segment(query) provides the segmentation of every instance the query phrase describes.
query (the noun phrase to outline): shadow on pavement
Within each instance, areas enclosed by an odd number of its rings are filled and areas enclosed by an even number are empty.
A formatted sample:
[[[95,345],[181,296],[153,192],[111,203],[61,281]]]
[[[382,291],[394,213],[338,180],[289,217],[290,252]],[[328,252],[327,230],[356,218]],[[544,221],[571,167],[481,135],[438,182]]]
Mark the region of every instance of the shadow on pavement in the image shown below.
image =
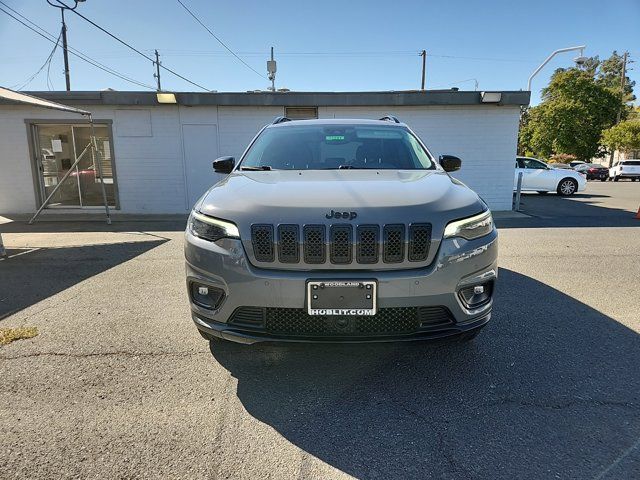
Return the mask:
[[[543,195],[533,193],[521,195],[521,212],[530,216],[529,218],[499,219],[496,223],[501,228],[580,227],[640,227],[640,221],[635,218],[635,212],[612,205],[611,196],[607,195],[580,193],[567,198],[555,194]],[[635,208],[640,205],[640,188],[638,188],[638,204]]]
[[[593,478],[606,471],[608,478],[640,478],[640,451],[629,448],[637,444],[640,433],[640,336],[613,319],[540,282],[515,272],[501,269],[494,317],[482,334],[472,343],[433,346],[428,344],[244,346],[223,342],[212,342],[212,356],[238,380],[237,395],[249,414],[277,430],[284,438],[315,457],[357,478]]]
[[[45,299],[95,275],[134,258],[166,242],[166,240],[160,239],[142,242],[128,242],[76,247],[17,249],[8,250],[9,258],[0,259],[0,320],[9,315]]]
[[[112,224],[108,225],[104,219],[89,219],[78,216],[67,215],[58,219],[41,218],[29,226],[28,219],[23,216],[12,217],[4,216],[12,221],[5,223],[0,223],[0,233],[51,233],[74,232],[119,232],[142,231],[183,231],[186,226],[188,215],[157,215],[149,216],[113,218]]]

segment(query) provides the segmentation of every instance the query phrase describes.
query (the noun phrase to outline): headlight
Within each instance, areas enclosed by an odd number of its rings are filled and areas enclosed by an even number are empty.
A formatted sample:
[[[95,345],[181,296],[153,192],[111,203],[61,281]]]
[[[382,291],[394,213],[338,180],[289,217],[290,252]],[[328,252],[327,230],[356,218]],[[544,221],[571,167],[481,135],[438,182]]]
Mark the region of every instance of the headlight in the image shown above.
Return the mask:
[[[447,225],[444,232],[444,238],[460,237],[471,240],[490,234],[493,228],[493,224],[491,212],[487,210],[486,212],[464,219],[452,222]]]
[[[240,238],[239,231],[236,225],[230,222],[207,216],[193,210],[188,221],[188,230],[194,235],[205,240],[214,241],[224,238]]]

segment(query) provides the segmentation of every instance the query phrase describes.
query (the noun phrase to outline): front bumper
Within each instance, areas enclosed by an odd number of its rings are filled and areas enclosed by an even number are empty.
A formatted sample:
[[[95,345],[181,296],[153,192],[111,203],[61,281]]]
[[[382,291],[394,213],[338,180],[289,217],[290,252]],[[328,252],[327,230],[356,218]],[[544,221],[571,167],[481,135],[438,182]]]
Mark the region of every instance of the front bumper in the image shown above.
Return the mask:
[[[469,241],[459,238],[442,240],[435,259],[429,267],[404,270],[317,270],[303,271],[261,269],[249,264],[240,240],[224,239],[214,243],[192,236],[189,232],[185,233],[185,254],[188,291],[193,282],[223,290],[225,294],[224,300],[214,311],[195,304],[189,293],[192,316],[197,328],[208,335],[243,343],[270,341],[380,342],[384,341],[433,339],[455,335],[480,328],[488,322],[491,316],[492,298],[477,308],[469,309],[457,294],[461,288],[494,281],[497,277],[497,233],[495,228],[492,233],[479,239]],[[450,314],[450,323],[421,326],[414,331],[392,332],[376,332],[364,335],[350,331],[343,334],[334,332],[330,335],[308,333],[300,334],[275,332],[267,328],[247,328],[229,322],[236,310],[245,307],[299,311],[305,308],[305,288],[307,280],[371,280],[378,281],[377,299],[378,309],[400,309],[404,307],[438,307]]]

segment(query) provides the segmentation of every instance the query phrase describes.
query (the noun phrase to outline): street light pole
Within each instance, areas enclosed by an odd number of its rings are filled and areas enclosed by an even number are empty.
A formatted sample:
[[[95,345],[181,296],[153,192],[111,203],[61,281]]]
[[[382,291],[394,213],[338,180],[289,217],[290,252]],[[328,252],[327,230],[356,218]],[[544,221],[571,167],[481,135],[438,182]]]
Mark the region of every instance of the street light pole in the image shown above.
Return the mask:
[[[68,54],[67,39],[67,29],[65,21],[64,11],[65,9],[74,10],[77,8],[79,2],[83,2],[86,0],[74,0],[74,6],[70,7],[66,5],[59,0],[57,0],[55,5],[51,0],[47,0],[48,4],[56,8],[59,8],[61,12],[62,28],[62,33],[61,31],[63,46],[64,70],[66,86],[66,91],[71,91],[70,78],[70,74]]]
[[[581,60],[581,62],[576,62],[580,64],[583,60],[583,52],[586,47],[585,45],[581,45],[583,46],[569,47],[556,50],[549,55],[545,61],[532,73],[528,80],[527,87],[527,91],[531,91],[531,86],[532,80],[547,63],[557,54],[566,52],[571,51],[575,51],[580,50],[580,56],[577,60]]]

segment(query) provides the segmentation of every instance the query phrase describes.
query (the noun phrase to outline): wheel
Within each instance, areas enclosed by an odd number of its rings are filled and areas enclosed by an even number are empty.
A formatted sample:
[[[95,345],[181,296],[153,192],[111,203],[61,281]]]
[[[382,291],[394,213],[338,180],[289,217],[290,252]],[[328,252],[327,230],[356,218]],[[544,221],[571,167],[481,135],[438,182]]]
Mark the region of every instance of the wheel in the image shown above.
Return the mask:
[[[541,195],[545,195],[549,193],[548,191],[540,191],[536,192],[539,193]]]
[[[635,178],[630,179],[634,182],[638,179]]]
[[[603,177],[599,180],[601,180],[601,182],[605,182],[609,179],[607,177]]]
[[[619,181],[619,177],[618,176],[614,176],[613,179],[614,182],[618,182]]]
[[[576,180],[572,178],[563,178],[559,183],[557,189],[557,193],[562,196],[568,196],[572,195],[576,192],[578,188],[578,184]]]

